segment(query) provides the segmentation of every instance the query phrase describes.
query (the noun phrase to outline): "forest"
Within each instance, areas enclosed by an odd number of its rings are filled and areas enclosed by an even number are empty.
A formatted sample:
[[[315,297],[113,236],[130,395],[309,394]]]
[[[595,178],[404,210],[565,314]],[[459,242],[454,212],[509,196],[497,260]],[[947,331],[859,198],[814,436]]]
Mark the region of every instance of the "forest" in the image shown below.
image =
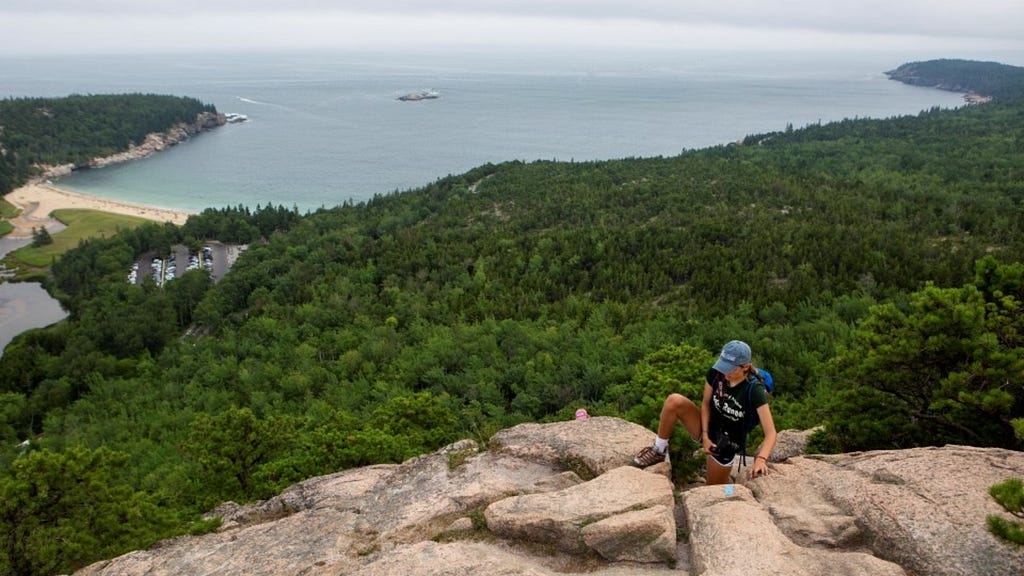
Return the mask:
[[[982,62],[958,59],[941,59],[921,62],[913,62],[902,65],[896,69],[886,73],[891,78],[915,85],[934,87],[957,91],[970,92],[1002,100],[1018,99],[1024,96],[1024,67],[1010,66],[994,62]]]
[[[148,134],[164,132],[179,123],[193,123],[200,112],[216,112],[215,108],[192,98],[151,94],[116,94],[112,95],[74,95],[58,98],[7,98],[0,100],[0,195],[6,194],[39,172],[39,167],[68,164],[83,165],[93,158],[108,156],[127,149],[132,144],[141,144]]]
[[[679,156],[587,162],[510,162],[484,166],[411,190],[302,215],[279,207],[209,209],[180,227],[152,224],[83,243],[53,264],[48,286],[72,312],[69,320],[16,337],[0,358],[0,572],[22,575],[53,574],[151,544],[160,538],[216,528],[200,515],[222,502],[260,500],[311,476],[377,463],[399,462],[466,437],[485,442],[496,431],[520,423],[569,419],[578,407],[654,427],[663,397],[672,390],[699,399],[704,373],[725,340],[749,341],[756,363],[774,374],[773,412],[778,429],[822,427],[812,439],[812,449],[828,452],[955,444],[1024,449],[1024,100],[999,97],[990,103],[884,119],[855,119],[748,137],[742,143],[685,152]],[[137,254],[224,234],[251,244],[226,277],[214,285],[204,270],[189,271],[164,287],[124,283],[124,273]],[[677,482],[696,471],[682,438],[672,444]]]

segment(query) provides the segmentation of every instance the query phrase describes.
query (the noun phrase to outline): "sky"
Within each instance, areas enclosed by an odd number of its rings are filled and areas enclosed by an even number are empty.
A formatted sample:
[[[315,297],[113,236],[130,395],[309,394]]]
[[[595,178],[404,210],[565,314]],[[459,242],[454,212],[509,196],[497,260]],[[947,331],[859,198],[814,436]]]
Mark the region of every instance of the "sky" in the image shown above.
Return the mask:
[[[347,49],[374,50],[469,50],[495,48],[634,49],[901,50],[936,53],[936,57],[976,57],[981,53],[1024,55],[1024,0],[719,0],[699,2],[681,0],[173,0],[1,0],[0,5],[0,55],[98,54]]]

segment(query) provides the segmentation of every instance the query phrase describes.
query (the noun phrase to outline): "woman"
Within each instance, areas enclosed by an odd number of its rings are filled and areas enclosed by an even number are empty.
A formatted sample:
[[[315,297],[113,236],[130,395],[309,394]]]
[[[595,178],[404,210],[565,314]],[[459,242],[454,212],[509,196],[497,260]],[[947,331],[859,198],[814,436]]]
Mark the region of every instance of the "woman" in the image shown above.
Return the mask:
[[[734,339],[724,346],[717,361],[707,372],[702,403],[699,409],[692,401],[677,393],[670,394],[664,402],[654,445],[640,450],[633,460],[633,465],[643,468],[664,461],[668,446],[676,421],[681,421],[695,441],[700,441],[707,456],[707,484],[727,484],[736,456],[741,453],[746,458],[745,448],[746,436],[752,422],[759,421],[764,430],[764,439],[750,467],[750,477],[756,477],[768,474],[767,460],[776,442],[776,432],[763,379],[751,362],[751,348],[745,343]]]

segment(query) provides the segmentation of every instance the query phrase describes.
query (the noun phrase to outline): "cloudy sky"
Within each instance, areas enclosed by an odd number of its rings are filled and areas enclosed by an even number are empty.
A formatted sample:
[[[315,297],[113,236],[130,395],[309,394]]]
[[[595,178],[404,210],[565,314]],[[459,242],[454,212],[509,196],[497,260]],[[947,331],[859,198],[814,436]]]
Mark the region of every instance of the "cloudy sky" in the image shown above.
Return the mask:
[[[720,0],[699,2],[679,0],[173,0],[1,0],[0,7],[0,54],[14,55],[208,51],[217,50],[448,48],[463,50],[481,47],[649,48],[656,49],[719,47],[774,49],[907,49],[955,58],[968,49],[972,57],[987,52],[1024,55],[1024,0]]]

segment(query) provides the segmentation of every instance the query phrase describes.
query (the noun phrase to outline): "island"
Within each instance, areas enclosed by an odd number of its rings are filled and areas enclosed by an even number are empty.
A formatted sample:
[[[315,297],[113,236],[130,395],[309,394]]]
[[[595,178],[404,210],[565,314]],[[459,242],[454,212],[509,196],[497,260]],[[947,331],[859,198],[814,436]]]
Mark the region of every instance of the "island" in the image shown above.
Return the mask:
[[[427,89],[416,92],[408,93],[398,97],[398,100],[403,101],[419,101],[423,100],[436,99],[440,97],[440,95],[438,91],[430,89]]]

